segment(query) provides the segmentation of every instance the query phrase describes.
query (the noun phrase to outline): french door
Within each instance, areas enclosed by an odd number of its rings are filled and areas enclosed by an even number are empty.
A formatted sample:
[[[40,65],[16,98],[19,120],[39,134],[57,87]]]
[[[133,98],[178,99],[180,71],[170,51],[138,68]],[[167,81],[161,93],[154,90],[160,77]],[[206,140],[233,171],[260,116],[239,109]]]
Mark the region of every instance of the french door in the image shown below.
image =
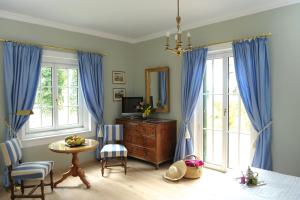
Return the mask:
[[[202,125],[199,131],[199,124],[195,133],[202,132],[202,148],[203,158],[207,166],[224,171],[228,168],[243,167],[248,165],[250,160],[251,138],[251,125],[240,97],[237,85],[234,64],[234,60],[231,52],[227,52],[223,53],[209,54],[206,64],[206,69],[203,84],[202,92],[199,103],[198,112],[203,115],[195,121],[202,124]]]

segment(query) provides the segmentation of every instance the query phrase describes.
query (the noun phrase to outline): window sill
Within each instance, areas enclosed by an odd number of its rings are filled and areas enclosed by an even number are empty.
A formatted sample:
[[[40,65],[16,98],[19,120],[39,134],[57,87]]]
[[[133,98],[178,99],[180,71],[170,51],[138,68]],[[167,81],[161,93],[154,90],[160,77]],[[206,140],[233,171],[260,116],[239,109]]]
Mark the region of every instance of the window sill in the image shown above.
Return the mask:
[[[23,148],[25,148],[43,145],[47,145],[53,142],[60,140],[62,140],[67,136],[77,134],[75,135],[80,135],[85,137],[86,138],[91,138],[95,136],[95,134],[90,130],[86,128],[76,128],[74,129],[67,129],[56,131],[47,132],[47,134],[43,134],[46,132],[42,132],[39,134],[26,135],[21,138]]]

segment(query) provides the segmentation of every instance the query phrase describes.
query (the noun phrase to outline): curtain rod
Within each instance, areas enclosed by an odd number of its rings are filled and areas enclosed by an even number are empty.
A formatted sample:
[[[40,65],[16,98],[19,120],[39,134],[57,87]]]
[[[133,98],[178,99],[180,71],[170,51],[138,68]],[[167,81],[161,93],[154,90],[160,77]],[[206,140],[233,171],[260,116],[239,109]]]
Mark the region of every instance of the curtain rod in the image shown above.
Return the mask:
[[[45,44],[41,44],[29,42],[25,42],[16,40],[12,40],[0,38],[0,42],[13,42],[23,44],[31,45],[40,46],[47,49],[51,49],[63,51],[69,52],[73,52],[76,53],[78,51],[86,52],[90,52],[90,51],[84,50],[73,48],[69,48],[63,47],[52,45]],[[99,55],[106,56],[105,54],[98,52],[91,52],[92,53],[101,54]]]
[[[235,42],[239,41],[248,40],[254,39],[262,37],[268,37],[272,36],[272,33],[268,32],[270,33],[264,33],[259,35],[251,36],[246,37],[232,40],[230,40],[219,42],[212,43],[208,44],[195,47],[192,48],[194,49],[199,48],[203,48],[215,45],[228,43],[231,42]]]

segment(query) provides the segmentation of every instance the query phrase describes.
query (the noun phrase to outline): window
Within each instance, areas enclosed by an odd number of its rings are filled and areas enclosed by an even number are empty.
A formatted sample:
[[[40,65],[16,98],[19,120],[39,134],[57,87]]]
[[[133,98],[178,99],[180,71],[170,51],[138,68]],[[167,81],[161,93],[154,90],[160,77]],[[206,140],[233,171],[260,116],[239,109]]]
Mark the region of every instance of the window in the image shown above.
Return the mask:
[[[86,109],[83,103],[83,98],[80,90],[79,71],[77,61],[77,59],[72,59],[61,57],[51,56],[47,55],[43,55],[43,59],[38,87],[33,110],[34,114],[31,115],[26,125],[25,135],[28,137],[42,136],[52,136],[60,134],[67,130],[74,129],[82,129],[88,127],[89,119]]]
[[[207,165],[214,168],[225,170],[228,168],[243,167],[248,165],[250,160],[251,138],[251,125],[240,97],[236,79],[234,61],[231,50],[226,52],[209,54],[206,64],[206,69],[203,81],[203,86],[201,95],[194,116],[194,127],[195,133],[201,135],[202,144],[198,143],[196,149],[201,145],[202,149],[203,158]]]

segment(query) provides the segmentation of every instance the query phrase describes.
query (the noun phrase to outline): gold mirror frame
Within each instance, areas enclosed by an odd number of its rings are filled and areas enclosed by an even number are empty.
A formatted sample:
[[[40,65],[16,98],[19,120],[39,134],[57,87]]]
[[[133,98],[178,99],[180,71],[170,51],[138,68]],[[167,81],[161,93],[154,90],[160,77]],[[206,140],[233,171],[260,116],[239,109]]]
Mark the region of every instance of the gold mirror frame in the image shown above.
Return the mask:
[[[166,82],[167,94],[167,104],[166,106],[162,108],[163,107],[156,108],[156,110],[155,112],[161,113],[165,113],[170,112],[170,91],[169,67],[165,66],[161,67],[145,68],[145,102],[149,104],[150,103],[151,89],[151,72],[166,72],[167,74]]]

